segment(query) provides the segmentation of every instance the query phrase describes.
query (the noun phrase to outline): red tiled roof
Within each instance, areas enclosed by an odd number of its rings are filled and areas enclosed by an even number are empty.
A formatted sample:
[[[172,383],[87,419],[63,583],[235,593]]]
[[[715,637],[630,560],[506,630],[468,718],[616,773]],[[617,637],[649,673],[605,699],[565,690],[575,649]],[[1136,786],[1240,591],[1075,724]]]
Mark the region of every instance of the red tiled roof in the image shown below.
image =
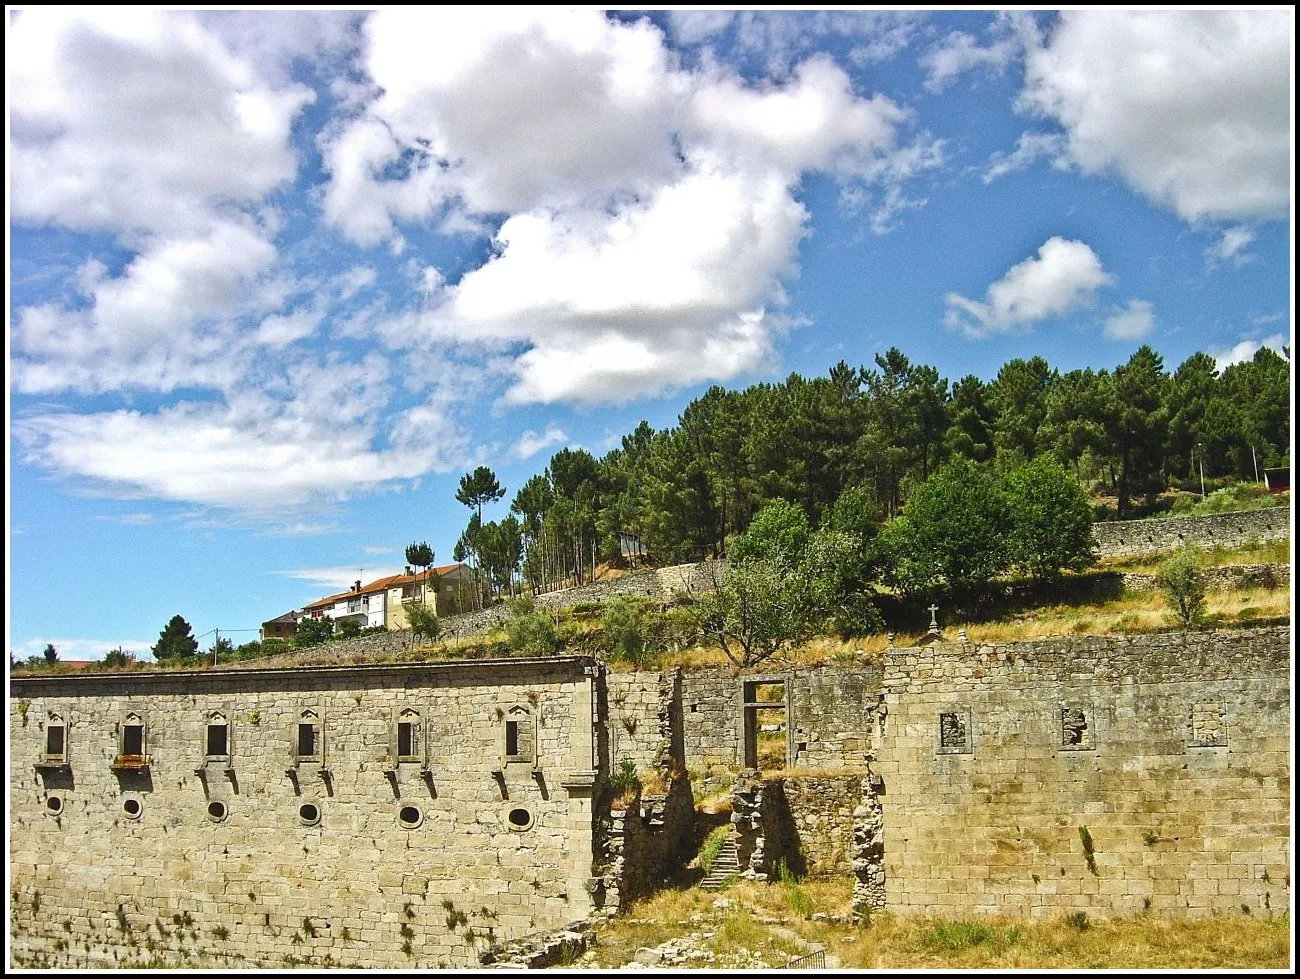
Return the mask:
[[[378,579],[365,585],[358,591],[349,590],[320,599],[304,606],[304,611],[334,604],[335,602],[352,597],[382,592],[395,585],[422,582],[425,578],[426,572],[420,571],[409,575],[397,574]],[[428,573],[430,578],[438,577],[462,567],[469,567],[461,562],[432,568]]]

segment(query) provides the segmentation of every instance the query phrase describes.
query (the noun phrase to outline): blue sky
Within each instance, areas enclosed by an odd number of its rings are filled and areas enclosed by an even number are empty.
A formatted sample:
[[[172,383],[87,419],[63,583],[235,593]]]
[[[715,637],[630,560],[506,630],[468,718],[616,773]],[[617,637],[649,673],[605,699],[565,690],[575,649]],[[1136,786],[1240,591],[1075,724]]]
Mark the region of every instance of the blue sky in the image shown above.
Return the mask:
[[[53,641],[65,658],[97,658],[117,644],[143,652],[174,613],[243,642],[262,621],[347,585],[399,569],[405,544],[427,539],[445,562],[470,513],[453,498],[460,474],[490,464],[510,496],[562,446],[604,452],[642,419],[663,428],[703,389],[822,372],[840,359],[859,365],[893,345],[951,378],[993,375],[1008,358],[1042,354],[1057,368],[1113,367],[1147,342],[1173,367],[1199,349],[1227,363],[1291,341],[1291,10],[1192,13],[596,12],[389,10],[378,13],[85,11],[20,11],[9,18],[9,645],[24,656]]]

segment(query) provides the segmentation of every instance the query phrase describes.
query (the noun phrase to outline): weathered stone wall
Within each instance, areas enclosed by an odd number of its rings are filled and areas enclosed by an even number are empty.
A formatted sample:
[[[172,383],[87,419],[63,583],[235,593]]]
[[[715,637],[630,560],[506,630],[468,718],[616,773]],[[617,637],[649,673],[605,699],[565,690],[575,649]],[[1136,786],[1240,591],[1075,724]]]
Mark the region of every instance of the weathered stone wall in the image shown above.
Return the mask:
[[[1225,590],[1251,588],[1288,588],[1290,584],[1290,564],[1243,564],[1203,568],[1203,576],[1208,590]],[[1148,591],[1157,588],[1156,575],[1126,573],[1120,576],[1125,590]]]
[[[9,740],[10,781],[11,965],[48,967],[158,965],[278,966],[288,963],[392,968],[472,964],[477,946],[574,921],[590,912],[594,855],[592,792],[598,748],[591,725],[593,688],[601,682],[601,668],[577,657],[539,661],[114,675],[12,680]],[[429,749],[427,779],[417,764],[404,764],[390,777],[394,711],[418,709]],[[146,719],[147,771],[115,773],[109,769],[119,749],[117,727],[130,710]],[[504,713],[536,718],[536,763],[501,763]],[[293,737],[303,709],[315,710],[323,729],[325,778],[319,765],[294,761]],[[37,769],[52,712],[68,719],[68,769]],[[205,727],[214,709],[230,720],[232,764],[205,764]],[[319,823],[303,825],[302,805],[318,806]],[[532,823],[512,831],[511,810],[525,811]],[[220,822],[208,817],[214,802],[228,807]],[[419,820],[408,829],[398,819],[402,807]]]
[[[661,717],[670,695],[664,688],[664,678],[660,673],[639,672],[623,674],[607,674],[607,694],[609,757],[609,770],[616,773],[624,760],[630,760],[639,772],[650,769],[658,764],[662,750],[666,750],[665,733],[661,729]]]
[[[805,873],[815,875],[850,872],[852,868],[854,813],[861,801],[863,773],[838,776],[803,776],[791,771],[780,778],[798,853],[798,861],[787,859],[792,868],[798,864]]]
[[[740,766],[741,710],[741,678],[727,667],[686,673],[681,678],[681,708],[686,764],[692,768],[715,762],[730,769]]]
[[[1267,509],[1188,517],[1098,522],[1092,526],[1101,556],[1125,556],[1173,550],[1186,545],[1192,545],[1205,549],[1217,547],[1237,547],[1251,540],[1263,541],[1288,538],[1290,530],[1290,507],[1277,507]]]
[[[1285,908],[1289,899],[1290,628],[1060,640],[1024,644],[898,648],[887,651],[884,682],[888,711],[883,749],[872,766],[884,781],[883,810],[888,907],[894,912],[955,915],[977,912],[1038,915],[1067,910],[1192,916]]]
[[[794,764],[808,768],[817,768],[862,765],[877,736],[876,710],[881,693],[882,670],[869,666],[844,666],[840,667],[817,667],[796,671],[791,674]]]
[[[669,780],[667,791],[661,794],[649,794],[638,791],[626,808],[611,811],[608,816],[608,827],[605,839],[608,864],[604,880],[604,906],[611,909],[623,909],[631,901],[650,894],[687,859],[694,823],[694,803],[690,781],[684,773]]]

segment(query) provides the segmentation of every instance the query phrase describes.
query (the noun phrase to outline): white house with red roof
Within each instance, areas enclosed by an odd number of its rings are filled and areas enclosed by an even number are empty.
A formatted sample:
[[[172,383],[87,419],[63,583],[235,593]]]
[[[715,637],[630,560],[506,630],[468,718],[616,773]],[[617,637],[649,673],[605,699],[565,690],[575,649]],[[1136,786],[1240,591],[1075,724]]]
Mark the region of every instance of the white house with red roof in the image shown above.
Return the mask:
[[[472,593],[473,571],[468,565],[456,563],[419,571],[407,568],[404,573],[383,577],[364,585],[359,579],[348,591],[328,596],[304,606],[301,616],[313,618],[333,618],[336,622],[354,619],[361,628],[382,627],[393,630],[409,627],[403,604],[414,601],[432,606],[438,615],[449,615],[466,609]]]

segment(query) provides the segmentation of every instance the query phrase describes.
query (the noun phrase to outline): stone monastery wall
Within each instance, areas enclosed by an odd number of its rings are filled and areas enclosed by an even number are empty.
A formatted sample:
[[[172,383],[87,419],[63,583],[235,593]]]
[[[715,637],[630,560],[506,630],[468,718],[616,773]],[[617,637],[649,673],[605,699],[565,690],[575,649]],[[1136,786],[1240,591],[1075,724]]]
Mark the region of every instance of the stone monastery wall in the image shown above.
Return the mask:
[[[1276,910],[1289,907],[1290,629],[1282,627],[1246,631],[1080,639],[964,648],[947,645],[890,650],[884,680],[887,713],[883,745],[872,768],[883,780],[886,891],[888,909],[901,913],[1039,915],[1067,910],[1195,916]]]
[[[584,659],[431,666],[323,668],[282,671],[107,675],[14,681],[10,721],[11,964],[28,966],[237,965],[331,964],[396,968],[472,964],[487,938],[511,938],[585,917],[593,905],[587,887],[594,869],[592,669]],[[123,726],[142,719],[146,767],[117,770]],[[40,767],[50,724],[66,724],[66,767]],[[227,724],[229,759],[206,757],[213,720]],[[413,743],[397,744],[399,717],[416,726]],[[299,744],[301,724],[315,725],[315,745]],[[298,759],[299,749],[316,751],[315,762]],[[508,746],[506,724],[518,724]]]
[[[763,825],[750,866],[852,867],[876,906],[900,913],[1041,915],[1069,910],[1187,916],[1281,910],[1289,904],[1290,628],[889,648],[882,668],[853,664],[740,674],[725,671],[612,674],[585,658],[188,673],[78,675],[10,680],[11,964],[34,967],[305,964],[392,967],[472,964],[485,944],[563,925],[637,892],[678,848],[691,787],[612,819],[602,780],[626,758],[639,770],[666,765],[697,771],[709,761],[739,768],[774,714],[797,766],[750,817]],[[215,751],[210,727],[226,723],[228,760]],[[816,780],[854,775],[838,793]]]

